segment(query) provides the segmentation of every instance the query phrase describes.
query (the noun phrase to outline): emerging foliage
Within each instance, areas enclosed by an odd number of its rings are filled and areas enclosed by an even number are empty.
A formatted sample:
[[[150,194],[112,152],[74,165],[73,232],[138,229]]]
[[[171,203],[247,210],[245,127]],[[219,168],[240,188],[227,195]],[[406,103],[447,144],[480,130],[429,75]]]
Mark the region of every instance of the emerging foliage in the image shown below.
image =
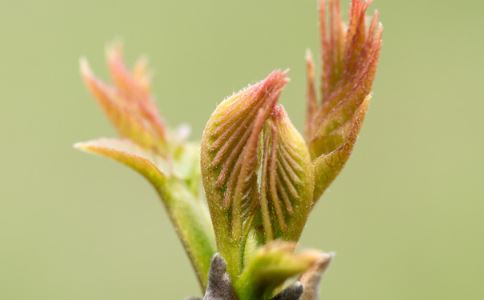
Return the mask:
[[[76,148],[92,153],[108,157],[128,166],[147,178],[158,193],[177,231],[197,274],[201,286],[205,287],[208,280],[208,271],[211,257],[215,252],[214,235],[205,203],[201,201],[197,186],[200,174],[198,162],[198,156],[194,156],[193,145],[180,142],[184,139],[180,134],[168,133],[164,124],[159,116],[149,91],[149,83],[144,64],[137,64],[133,72],[129,72],[122,61],[120,47],[108,49],[108,64],[114,84],[110,86],[97,79],[89,68],[86,60],[81,60],[81,74],[87,86],[110,120],[121,135],[122,139],[102,139],[76,144]]]
[[[366,25],[366,12],[372,1],[352,0],[349,25],[345,29],[338,0],[329,0],[327,6],[325,0],[320,1],[321,59],[323,63],[319,102],[317,98],[314,70],[314,64],[309,51],[306,60],[307,66],[308,90],[307,94],[308,98],[305,132],[312,158],[317,161],[315,164],[316,180],[315,201],[319,198],[326,188],[339,173],[350,155],[364,117],[376,71],[381,46],[382,28],[377,11],[372,18],[368,29]],[[334,167],[328,168],[328,164]]]
[[[110,139],[100,139],[82,143],[77,143],[75,147],[86,152],[92,153],[108,157],[128,166],[141,174],[154,186],[161,186],[166,181],[167,171],[159,164],[154,161],[151,155],[128,140]]]
[[[241,240],[251,222],[258,203],[259,194],[257,186],[258,151],[260,137],[267,119],[269,119],[278,99],[280,93],[287,80],[284,72],[276,71],[259,83],[249,87],[223,101],[214,112],[205,128],[202,140],[201,159],[202,171],[208,203],[212,213],[217,216],[213,219],[225,223],[220,229],[223,238]]]
[[[171,131],[159,115],[150,89],[151,81],[144,60],[139,60],[131,71],[124,65],[121,46],[110,47],[107,52],[108,67],[113,85],[106,84],[95,76],[85,59],[81,60],[81,75],[90,91],[120,135],[118,139],[99,139],[75,145],[78,149],[111,158],[128,166],[147,178],[159,195],[191,261],[207,300],[241,300],[264,299],[317,300],[319,282],[323,273],[329,265],[332,255],[316,251],[294,251],[311,211],[319,198],[344,167],[354,147],[369,105],[382,42],[382,28],[377,11],[367,25],[366,14],[371,1],[352,0],[348,27],[344,25],[338,0],[320,0],[321,60],[322,64],[319,90],[316,85],[316,69],[310,51],[306,55],[307,78],[307,113],[303,137],[294,126],[283,107],[278,102],[283,89],[288,82],[287,72],[275,70],[263,80],[232,95],[218,105],[205,126],[200,144],[186,142],[186,130]]]
[[[109,48],[107,52],[108,62],[108,66],[114,85],[110,86],[95,77],[89,66],[87,60],[81,59],[81,73],[86,85],[102,108],[121,136],[131,140],[142,147],[152,150],[160,154],[165,150],[166,135],[166,128],[157,111],[156,106],[150,92],[150,79],[146,69],[146,62],[140,59],[136,64],[132,72],[128,71],[123,62],[122,57],[122,51],[120,46],[114,46]]]
[[[289,279],[302,273],[307,270],[317,262],[319,258],[319,252],[315,251],[305,251],[301,253],[295,253],[295,248],[296,244],[292,242],[286,242],[277,241],[269,243],[257,250],[249,260],[247,265],[236,284],[236,290],[240,291],[241,298],[246,299],[269,299],[276,293],[278,288]]]
[[[272,115],[265,128],[261,180],[261,194],[260,205],[265,237],[268,241],[279,238],[296,241],[299,237],[304,225],[312,203],[313,195],[313,170],[308,149],[303,138],[295,128],[289,119],[283,107],[279,105],[274,108]]]

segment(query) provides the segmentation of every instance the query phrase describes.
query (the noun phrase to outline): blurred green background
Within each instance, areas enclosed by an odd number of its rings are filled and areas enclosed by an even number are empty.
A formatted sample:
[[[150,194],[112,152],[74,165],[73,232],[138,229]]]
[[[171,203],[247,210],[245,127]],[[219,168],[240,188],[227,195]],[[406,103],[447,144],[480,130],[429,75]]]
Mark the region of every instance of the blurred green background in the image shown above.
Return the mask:
[[[147,54],[155,73],[154,90],[162,113],[171,125],[189,122],[193,127],[193,139],[198,139],[206,121],[218,102],[235,91],[262,78],[274,68],[290,68],[291,82],[283,94],[283,102],[297,126],[302,128],[305,100],[304,53],[307,46],[318,52],[316,1],[256,0],[235,1],[219,0],[110,1],[22,0],[12,1],[0,0],[0,137],[0,299],[10,300],[25,299],[178,299],[199,294],[197,283],[179,243],[155,194],[144,180],[133,172],[110,161],[76,152],[71,146],[74,142],[102,136],[114,136],[114,131],[84,88],[79,77],[78,60],[83,54],[89,58],[96,72],[105,76],[104,45],[115,37],[124,41],[128,58],[132,61],[139,54]],[[337,300],[484,299],[484,133],[483,111],[484,107],[484,22],[482,1],[418,0],[401,1],[377,0],[372,7],[380,10],[385,28],[383,50],[372,104],[356,150],[346,169],[319,203],[304,233],[301,245],[337,252],[337,257],[324,281],[323,298]]]

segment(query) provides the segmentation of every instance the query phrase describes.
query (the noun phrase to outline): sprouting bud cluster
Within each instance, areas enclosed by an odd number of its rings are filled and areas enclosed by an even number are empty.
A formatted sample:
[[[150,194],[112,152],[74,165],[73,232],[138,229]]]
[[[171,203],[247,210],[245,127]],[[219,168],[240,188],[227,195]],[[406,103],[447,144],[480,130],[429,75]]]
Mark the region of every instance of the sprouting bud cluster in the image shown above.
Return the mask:
[[[265,79],[229,97],[219,105],[208,121],[202,138],[201,160],[203,180],[209,206],[213,219],[218,246],[230,252],[232,248],[240,248],[253,233],[263,244],[275,239],[297,241],[306,222],[309,212],[323,192],[340,171],[349,157],[365,115],[376,70],[381,43],[381,26],[376,12],[367,30],[365,14],[370,2],[354,0],[350,12],[350,24],[345,31],[338,1],[321,2],[320,8],[323,64],[320,94],[316,91],[314,63],[309,52],[307,57],[308,89],[307,114],[305,126],[305,138],[303,138],[292,124],[283,107],[277,102],[283,88],[288,81],[285,72],[275,71]],[[229,264],[237,264],[229,259]]]
[[[324,253],[312,251],[295,252],[295,246],[300,237],[309,215],[316,202],[342,169],[351,154],[368,107],[381,48],[382,28],[377,11],[368,21],[366,14],[371,1],[352,0],[348,27],[342,21],[339,0],[320,0],[321,60],[322,64],[319,89],[316,83],[316,70],[311,53],[307,51],[307,113],[303,135],[295,128],[283,106],[277,102],[288,81],[288,72],[278,70],[271,72],[265,79],[234,94],[220,103],[207,122],[200,144],[189,143],[172,134],[159,116],[150,88],[151,80],[144,60],[140,60],[131,71],[124,65],[120,46],[109,47],[107,54],[108,66],[113,84],[108,85],[95,77],[86,60],[81,60],[81,74],[87,86],[119,133],[121,139],[104,139],[78,144],[81,149],[112,158],[129,166],[147,178],[158,192],[189,256],[201,285],[208,295],[226,295],[230,299],[317,299],[317,287],[321,274],[327,267],[332,256]],[[298,276],[300,282],[283,291],[287,279]],[[217,251],[212,269],[209,276],[210,261]],[[217,291],[217,286],[223,286],[225,291]]]

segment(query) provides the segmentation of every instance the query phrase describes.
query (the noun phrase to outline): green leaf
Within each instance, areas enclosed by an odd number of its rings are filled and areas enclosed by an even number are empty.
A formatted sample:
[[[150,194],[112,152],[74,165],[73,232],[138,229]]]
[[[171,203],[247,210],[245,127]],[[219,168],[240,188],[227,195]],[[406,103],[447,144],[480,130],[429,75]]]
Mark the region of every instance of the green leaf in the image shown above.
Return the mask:
[[[272,116],[265,129],[264,138],[263,158],[261,178],[261,212],[266,240],[281,238],[287,240],[297,241],[304,226],[313,201],[313,188],[314,184],[313,169],[310,155],[305,142],[288,117],[282,106],[278,105],[274,110]]]
[[[314,251],[307,251],[300,253],[295,253],[294,251],[296,244],[292,242],[274,241],[257,250],[257,252],[250,258],[248,263],[240,277],[235,281],[235,289],[240,300],[265,299],[269,299],[287,280],[308,270],[318,258],[318,254]]]

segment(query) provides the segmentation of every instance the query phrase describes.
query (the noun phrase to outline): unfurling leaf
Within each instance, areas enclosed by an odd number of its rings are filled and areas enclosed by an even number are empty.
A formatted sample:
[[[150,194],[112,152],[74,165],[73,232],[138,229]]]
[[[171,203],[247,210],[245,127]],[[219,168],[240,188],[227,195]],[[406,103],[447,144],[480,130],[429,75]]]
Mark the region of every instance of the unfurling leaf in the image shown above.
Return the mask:
[[[158,189],[168,176],[167,171],[162,166],[162,162],[156,162],[151,154],[142,149],[128,140],[112,139],[103,138],[86,142],[78,143],[74,146],[78,149],[88,152],[111,158],[133,169],[145,177],[153,185]]]
[[[217,243],[223,257],[227,260],[230,274],[237,273],[240,265],[240,255],[234,252],[244,251],[241,244],[247,234],[257,206],[259,197],[257,174],[259,159],[258,153],[260,136],[266,121],[270,116],[281,92],[287,81],[286,72],[275,71],[264,80],[237,93],[222,102],[216,109],[210,118],[204,130],[201,145],[201,169],[207,199],[217,239]]]
[[[349,156],[357,137],[363,117],[361,113],[366,112],[367,100],[370,94],[376,71],[381,46],[382,26],[379,22],[378,12],[375,13],[367,29],[365,20],[366,12],[372,1],[353,0],[350,12],[350,22],[346,31],[342,19],[338,0],[329,0],[327,6],[325,0],[321,0],[320,7],[322,54],[323,66],[320,93],[322,99],[318,103],[314,80],[314,64],[309,53],[307,57],[308,99],[307,117],[305,128],[306,137],[312,158],[315,163],[315,182],[317,187],[313,197],[317,200],[324,190],[340,171]]]
[[[86,59],[81,59],[81,74],[88,88],[91,92],[121,136],[129,139],[147,150],[154,151],[160,155],[166,154],[166,129],[161,118],[158,113],[155,103],[150,93],[150,81],[145,69],[145,65],[144,61],[138,62],[133,71],[129,71],[124,64],[122,56],[121,47],[113,47],[108,50],[108,64],[114,86],[109,86],[94,76]]]
[[[296,244],[293,242],[273,241],[258,249],[249,260],[242,274],[235,283],[236,290],[239,294],[239,298],[244,299],[269,299],[285,281],[308,270],[320,258],[320,252],[310,250],[299,253],[294,252]]]
[[[266,126],[264,133],[263,158],[261,177],[261,213],[265,236],[268,241],[279,238],[297,241],[303,228],[313,201],[313,168],[306,144],[303,138],[292,124],[282,106],[278,105],[274,110],[270,119]]]
[[[108,50],[107,57],[109,69],[114,86],[108,86],[94,76],[85,60],[81,60],[81,73],[87,86],[123,139],[103,139],[77,144],[76,147],[82,150],[111,158],[130,167],[148,179],[159,195],[190,259],[201,285],[203,289],[207,283],[210,258],[215,252],[214,236],[205,203],[201,201],[198,156],[198,146],[186,142],[186,127],[176,132],[168,132],[159,115],[153,98],[150,93],[150,79],[144,61],[139,61],[131,72],[124,64],[120,47],[113,47]]]
[[[337,176],[340,172],[351,154],[368,108],[368,105],[370,101],[371,95],[368,95],[358,109],[352,120],[338,130],[339,134],[344,138],[344,143],[338,146],[339,147],[327,154],[323,154],[314,160],[315,179],[314,192],[315,202],[319,197]]]

